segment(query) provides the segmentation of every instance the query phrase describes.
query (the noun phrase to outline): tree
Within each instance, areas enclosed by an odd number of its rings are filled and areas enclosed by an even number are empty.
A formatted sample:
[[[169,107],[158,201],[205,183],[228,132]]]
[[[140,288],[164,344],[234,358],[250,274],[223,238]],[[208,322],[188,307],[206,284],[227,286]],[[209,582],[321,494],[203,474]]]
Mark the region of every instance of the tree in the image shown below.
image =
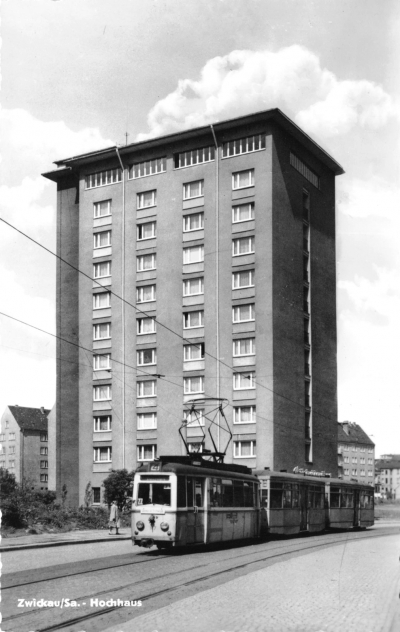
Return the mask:
[[[132,484],[134,476],[134,471],[129,473],[125,468],[121,470],[112,470],[108,477],[103,481],[104,493],[104,500],[109,505],[115,500],[117,503],[119,509],[121,510],[128,504],[130,499],[132,496]]]
[[[1,467],[0,470],[0,497],[2,500],[10,495],[14,491],[17,486],[15,475],[11,473],[5,468]]]

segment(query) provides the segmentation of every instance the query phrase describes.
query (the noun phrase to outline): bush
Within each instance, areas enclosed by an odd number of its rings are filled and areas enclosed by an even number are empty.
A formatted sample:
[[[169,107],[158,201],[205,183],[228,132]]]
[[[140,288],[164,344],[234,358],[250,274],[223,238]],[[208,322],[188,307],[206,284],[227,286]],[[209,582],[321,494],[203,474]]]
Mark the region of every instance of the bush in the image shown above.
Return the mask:
[[[107,504],[111,505],[112,501],[115,500],[120,510],[130,506],[132,494],[132,487],[134,475],[134,471],[129,473],[125,468],[120,470],[112,470],[108,477],[103,481],[104,493],[104,499]]]

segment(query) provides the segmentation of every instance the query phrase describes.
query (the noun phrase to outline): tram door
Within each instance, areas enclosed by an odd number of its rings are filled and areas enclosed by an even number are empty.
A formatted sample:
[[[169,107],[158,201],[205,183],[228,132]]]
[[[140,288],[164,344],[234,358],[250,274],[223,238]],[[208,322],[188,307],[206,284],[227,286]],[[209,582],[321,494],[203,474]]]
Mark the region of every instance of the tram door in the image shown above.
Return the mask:
[[[354,490],[354,513],[353,526],[355,527],[359,526],[360,522],[360,494],[359,490]]]
[[[205,524],[205,479],[192,477],[187,477],[187,544],[191,544],[204,542]]]
[[[308,498],[307,487],[304,485],[300,485],[299,490],[300,515],[300,531],[307,530],[308,524]]]

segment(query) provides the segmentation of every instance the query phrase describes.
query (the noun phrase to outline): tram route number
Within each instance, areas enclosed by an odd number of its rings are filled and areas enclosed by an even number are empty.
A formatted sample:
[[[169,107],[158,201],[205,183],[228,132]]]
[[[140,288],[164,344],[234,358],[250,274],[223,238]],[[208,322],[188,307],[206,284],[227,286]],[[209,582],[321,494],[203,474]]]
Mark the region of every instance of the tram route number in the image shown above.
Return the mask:
[[[227,513],[226,516],[227,520],[229,520],[232,524],[238,522],[238,516],[237,512],[230,512],[232,513]]]

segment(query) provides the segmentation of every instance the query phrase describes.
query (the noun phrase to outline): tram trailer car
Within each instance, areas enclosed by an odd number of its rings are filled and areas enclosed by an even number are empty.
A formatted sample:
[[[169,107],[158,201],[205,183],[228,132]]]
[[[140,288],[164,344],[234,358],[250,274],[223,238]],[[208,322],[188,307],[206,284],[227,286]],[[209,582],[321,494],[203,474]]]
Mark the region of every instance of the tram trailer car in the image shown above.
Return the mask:
[[[374,487],[370,485],[339,479],[330,479],[326,486],[327,524],[327,528],[334,529],[339,529],[366,528],[374,525]]]
[[[251,474],[251,470],[245,466],[222,464],[204,460],[199,454],[195,456],[163,457],[139,467],[135,473],[132,510],[132,539],[134,545],[149,547],[155,544],[160,548],[167,548],[248,539],[259,537],[260,529],[259,484],[257,477]]]

